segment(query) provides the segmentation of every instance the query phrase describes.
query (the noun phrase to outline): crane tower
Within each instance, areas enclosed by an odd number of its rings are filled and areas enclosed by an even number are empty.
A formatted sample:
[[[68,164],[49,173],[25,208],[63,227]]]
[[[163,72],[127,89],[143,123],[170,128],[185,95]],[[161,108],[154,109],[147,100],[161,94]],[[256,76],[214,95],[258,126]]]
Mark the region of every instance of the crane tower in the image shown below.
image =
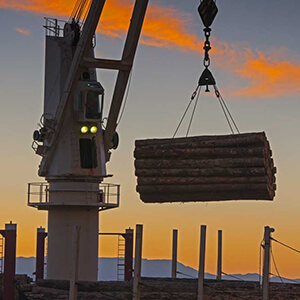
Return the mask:
[[[74,226],[80,226],[80,235],[78,269],[78,280],[96,281],[98,265],[98,241],[99,211],[119,207],[120,185],[103,184],[102,181],[107,177],[106,164],[109,160],[111,155],[111,149],[116,149],[118,142],[118,136],[116,130],[117,121],[131,70],[144,18],[149,0],[136,0],[123,52],[122,58],[118,60],[95,58],[93,43],[96,29],[106,0],[77,1],[71,19],[65,23],[62,31],[58,21],[54,19],[46,19],[46,43],[44,109],[40,122],[40,128],[34,132],[33,150],[42,157],[39,167],[39,176],[46,178],[46,183],[29,183],[28,188],[28,204],[39,209],[48,211],[48,234],[47,279],[70,279],[71,261],[72,230]],[[103,107],[107,102],[104,96],[104,88],[97,79],[96,68],[117,70],[118,74],[108,116],[105,131],[102,127],[103,115]],[[87,12],[85,20],[81,20],[83,12]],[[34,195],[39,196],[38,200],[34,199]]]

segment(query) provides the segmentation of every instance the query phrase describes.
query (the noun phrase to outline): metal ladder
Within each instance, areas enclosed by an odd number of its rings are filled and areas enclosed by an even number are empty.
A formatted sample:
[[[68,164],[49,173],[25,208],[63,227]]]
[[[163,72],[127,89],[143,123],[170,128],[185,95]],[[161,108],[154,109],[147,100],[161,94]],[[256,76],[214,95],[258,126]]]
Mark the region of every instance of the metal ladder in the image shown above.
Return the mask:
[[[3,274],[4,258],[4,239],[1,235],[0,240],[0,274]]]
[[[118,236],[118,248],[117,267],[117,280],[119,281],[123,281],[125,276],[125,239],[120,233]]]

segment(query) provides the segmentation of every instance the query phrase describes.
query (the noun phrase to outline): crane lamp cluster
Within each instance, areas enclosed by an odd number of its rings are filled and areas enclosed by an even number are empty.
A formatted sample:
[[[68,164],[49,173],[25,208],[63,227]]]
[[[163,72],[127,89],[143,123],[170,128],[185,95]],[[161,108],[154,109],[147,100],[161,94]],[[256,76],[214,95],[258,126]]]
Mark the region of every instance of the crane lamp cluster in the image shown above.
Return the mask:
[[[97,126],[91,126],[90,128],[87,126],[82,126],[80,130],[81,132],[81,133],[85,134],[89,132],[94,134],[97,133],[98,129]]]

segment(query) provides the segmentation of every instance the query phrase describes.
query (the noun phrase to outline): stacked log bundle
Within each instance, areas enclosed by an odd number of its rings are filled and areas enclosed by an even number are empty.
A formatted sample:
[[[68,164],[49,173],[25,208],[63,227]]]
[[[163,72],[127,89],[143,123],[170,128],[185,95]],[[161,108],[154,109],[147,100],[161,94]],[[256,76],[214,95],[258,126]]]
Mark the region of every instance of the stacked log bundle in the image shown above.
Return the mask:
[[[264,132],[232,135],[212,136],[201,136],[184,138],[136,140],[135,145],[135,173],[137,177],[137,191],[140,195],[141,200],[148,203],[206,201],[247,200],[273,200],[276,188],[275,168],[269,143]]]

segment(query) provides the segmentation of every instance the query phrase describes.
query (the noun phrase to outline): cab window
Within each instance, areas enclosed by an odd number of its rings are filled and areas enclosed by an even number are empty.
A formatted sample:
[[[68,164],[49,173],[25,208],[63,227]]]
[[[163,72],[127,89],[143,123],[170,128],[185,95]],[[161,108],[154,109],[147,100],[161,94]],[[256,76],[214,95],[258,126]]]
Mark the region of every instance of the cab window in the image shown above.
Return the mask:
[[[86,118],[89,119],[100,119],[101,117],[101,107],[102,99],[103,95],[99,94],[98,92],[92,91],[88,91],[86,97]]]

